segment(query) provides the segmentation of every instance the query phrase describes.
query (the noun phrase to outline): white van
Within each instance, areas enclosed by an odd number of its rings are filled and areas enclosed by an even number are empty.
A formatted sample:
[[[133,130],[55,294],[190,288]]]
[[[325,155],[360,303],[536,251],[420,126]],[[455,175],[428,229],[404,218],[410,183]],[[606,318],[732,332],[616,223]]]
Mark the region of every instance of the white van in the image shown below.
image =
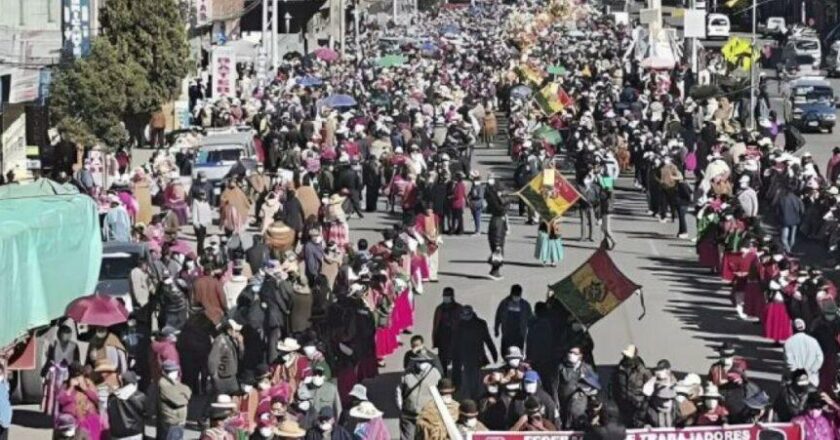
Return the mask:
[[[730,21],[728,15],[714,13],[708,15],[707,22],[707,38],[729,38],[730,34]]]
[[[210,134],[201,139],[195,158],[192,171],[192,176],[194,180],[199,172],[204,172],[207,178],[214,186],[216,191],[220,191],[219,185],[228,174],[233,166],[240,160],[257,160],[253,139],[253,131],[240,132],[217,134]]]

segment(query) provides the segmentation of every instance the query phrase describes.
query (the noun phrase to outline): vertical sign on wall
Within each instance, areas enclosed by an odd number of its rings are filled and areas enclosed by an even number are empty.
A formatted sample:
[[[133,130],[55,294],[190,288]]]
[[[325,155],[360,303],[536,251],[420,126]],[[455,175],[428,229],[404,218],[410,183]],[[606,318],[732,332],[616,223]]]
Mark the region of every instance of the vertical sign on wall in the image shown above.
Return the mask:
[[[63,22],[62,26],[63,34],[63,48],[77,58],[87,56],[90,50],[91,39],[90,28],[90,0],[63,0]]]
[[[232,47],[218,46],[213,49],[212,62],[212,97],[232,96],[236,95],[235,87],[237,74],[236,67],[235,53]]]
[[[202,26],[208,24],[212,19],[212,0],[195,0],[196,14],[196,26]]]

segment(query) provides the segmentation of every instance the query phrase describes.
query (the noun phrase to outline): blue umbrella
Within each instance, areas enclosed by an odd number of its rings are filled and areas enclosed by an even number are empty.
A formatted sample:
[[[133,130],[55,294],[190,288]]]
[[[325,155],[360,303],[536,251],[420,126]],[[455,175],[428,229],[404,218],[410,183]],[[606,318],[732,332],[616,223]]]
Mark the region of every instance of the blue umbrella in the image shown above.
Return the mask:
[[[523,99],[527,99],[532,95],[533,91],[530,87],[523,85],[518,85],[511,89],[510,93],[512,97]]]
[[[334,108],[341,107],[351,107],[357,104],[356,100],[351,96],[343,94],[337,94],[329,96],[323,100],[323,104],[330,107]]]
[[[439,49],[436,45],[431,42],[427,41],[420,46],[420,50],[424,52],[435,52]]]
[[[311,76],[306,76],[297,79],[296,81],[298,85],[306,87],[319,86],[323,84],[323,80],[317,77]]]
[[[444,34],[460,34],[461,30],[460,28],[461,27],[456,24],[446,24],[441,27],[441,33]]]

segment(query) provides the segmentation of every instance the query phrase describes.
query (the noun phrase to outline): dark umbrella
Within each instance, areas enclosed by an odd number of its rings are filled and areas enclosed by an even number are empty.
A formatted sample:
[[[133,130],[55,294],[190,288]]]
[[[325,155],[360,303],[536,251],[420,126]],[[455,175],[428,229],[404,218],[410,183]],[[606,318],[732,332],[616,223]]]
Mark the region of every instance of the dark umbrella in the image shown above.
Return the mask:
[[[114,297],[102,294],[93,294],[93,295],[82,297],[75,300],[68,305],[65,314],[77,323],[104,327],[108,327],[128,321],[129,313],[121,302]]]
[[[689,96],[696,100],[700,100],[722,95],[723,93],[719,87],[715,85],[701,85],[692,87],[689,92]]]

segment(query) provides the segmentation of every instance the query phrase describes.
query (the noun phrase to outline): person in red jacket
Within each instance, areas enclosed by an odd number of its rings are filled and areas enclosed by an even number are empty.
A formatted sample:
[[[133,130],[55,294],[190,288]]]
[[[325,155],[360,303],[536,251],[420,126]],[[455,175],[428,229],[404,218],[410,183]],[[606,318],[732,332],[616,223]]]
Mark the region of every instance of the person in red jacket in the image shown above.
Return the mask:
[[[450,196],[450,208],[449,229],[450,233],[457,235],[463,235],[463,212],[466,205],[466,201],[467,191],[465,183],[463,181],[465,175],[461,172],[456,172],[455,179]]]

